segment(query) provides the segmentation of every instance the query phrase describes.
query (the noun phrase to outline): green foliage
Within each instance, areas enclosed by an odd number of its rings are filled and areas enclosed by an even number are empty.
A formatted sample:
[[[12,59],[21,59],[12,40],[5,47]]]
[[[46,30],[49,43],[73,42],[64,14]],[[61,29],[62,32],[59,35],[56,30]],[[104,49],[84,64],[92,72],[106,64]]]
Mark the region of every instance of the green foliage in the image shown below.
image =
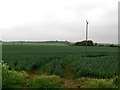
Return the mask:
[[[117,75],[118,75],[118,64],[117,57],[109,57],[111,56],[107,57],[109,56],[105,57],[99,58],[101,57],[94,57],[96,58],[92,57],[87,58],[85,57],[78,57],[78,59],[74,60],[74,62],[69,65],[71,73],[73,73],[73,77],[76,77],[74,78],[79,77],[77,78],[87,76],[91,77],[102,78],[108,78],[113,77]]]
[[[27,88],[55,88],[60,87],[60,84],[59,77],[54,75],[52,76],[46,76],[42,75],[38,76],[34,76],[32,77],[28,75],[25,71],[19,72],[18,72],[14,70],[8,70],[8,66],[5,64],[3,64],[2,67],[3,68],[2,73],[3,74],[2,81],[2,87],[5,88],[24,88],[22,87]]]
[[[87,54],[86,54],[84,46],[75,46],[77,47],[71,46],[57,46],[45,45],[41,45],[36,43],[34,44],[35,43],[13,44],[8,44],[10,43],[4,44],[3,42],[3,59],[9,66],[8,70],[14,69],[18,71],[22,71],[24,70],[29,73],[35,73],[44,74],[53,75],[55,74],[60,76],[64,76],[64,72],[65,72],[69,73],[65,75],[71,75],[66,77],[68,77],[77,78],[87,76],[91,77],[104,78],[109,78],[118,75],[118,52],[118,48],[114,47],[98,47],[96,46],[92,47],[88,47],[88,51]],[[65,68],[66,66],[67,68],[67,69]]]
[[[102,79],[90,78],[86,77],[86,79],[84,76],[83,78],[79,78],[78,80],[81,84],[81,88],[118,88],[116,84],[114,82],[112,78],[110,79]]]
[[[114,77],[113,81],[119,88],[120,86],[120,77],[119,76],[115,76],[117,77]]]
[[[9,71],[11,70],[8,70],[8,66],[5,64],[3,64],[2,67],[2,87],[5,88],[12,88],[10,87],[14,88],[19,87],[24,87],[24,86],[26,82],[25,76],[26,78],[27,76],[27,75],[24,71],[20,72],[19,73],[13,70]]]
[[[25,71],[19,72],[18,72],[14,70],[8,70],[8,68],[9,68],[7,64],[3,63],[3,64],[0,63],[1,66],[2,64],[2,70],[3,68],[2,72],[3,76],[2,81],[3,88],[60,88],[61,86],[61,84],[60,77],[55,75],[50,76],[40,75],[28,75]],[[117,77],[115,77],[112,79],[101,79],[85,78],[87,77],[78,79],[79,83],[80,81],[81,87],[82,88],[117,88],[117,86],[119,83],[119,77],[115,76]]]
[[[56,88],[60,87],[60,84],[59,77],[54,75],[52,76],[46,76],[42,75],[40,76],[36,76],[28,81],[28,87],[33,88]]]
[[[95,80],[92,82],[88,84],[87,88],[117,88],[117,86],[113,84],[113,82],[112,81],[108,81],[104,79],[96,80],[98,79]]]

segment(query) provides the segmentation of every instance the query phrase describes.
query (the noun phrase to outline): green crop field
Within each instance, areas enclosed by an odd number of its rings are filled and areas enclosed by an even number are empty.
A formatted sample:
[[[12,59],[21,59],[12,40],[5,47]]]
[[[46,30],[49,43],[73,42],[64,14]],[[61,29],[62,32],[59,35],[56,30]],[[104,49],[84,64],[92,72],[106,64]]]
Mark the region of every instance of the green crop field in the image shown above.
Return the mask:
[[[12,70],[19,71],[19,72],[24,71],[29,74],[44,75],[57,75],[57,76],[69,79],[75,79],[84,77],[88,77],[101,79],[108,79],[113,78],[116,76],[118,76],[118,49],[117,47],[113,47],[95,46],[91,46],[87,48],[87,53],[84,46],[72,46],[65,44],[57,44],[33,43],[3,43],[2,46],[3,51],[2,52],[3,56],[2,58],[5,64],[6,63],[7,63],[9,67],[8,70]]]

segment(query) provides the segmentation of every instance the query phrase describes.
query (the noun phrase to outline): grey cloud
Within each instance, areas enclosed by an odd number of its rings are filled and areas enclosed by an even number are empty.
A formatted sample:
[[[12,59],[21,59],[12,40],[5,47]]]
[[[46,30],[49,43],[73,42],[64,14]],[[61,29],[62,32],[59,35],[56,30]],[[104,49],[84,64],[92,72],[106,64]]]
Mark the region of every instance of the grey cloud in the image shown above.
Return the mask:
[[[57,40],[63,40],[76,41],[80,41],[84,39],[85,39],[85,22],[86,18],[84,18],[84,14],[88,11],[95,10],[93,9],[100,8],[105,8],[105,4],[94,2],[96,3],[93,2],[89,3],[79,3],[75,5],[69,5],[60,9],[57,11],[49,12],[45,14],[42,21],[39,20],[39,22],[31,22],[30,24],[22,26],[17,26],[13,28],[9,29],[3,29],[3,40]],[[117,12],[116,8],[113,8],[113,9],[106,11],[101,20],[91,22],[90,20],[89,32],[89,39],[93,39],[96,42],[104,42],[117,43],[118,40],[117,35],[118,32],[117,27]],[[75,17],[72,18],[70,17],[67,19],[62,18],[63,20],[56,18],[57,14],[55,13],[63,13],[67,11],[68,10],[70,10],[71,14],[73,11],[73,15],[75,12]],[[100,18],[99,16],[98,18]]]

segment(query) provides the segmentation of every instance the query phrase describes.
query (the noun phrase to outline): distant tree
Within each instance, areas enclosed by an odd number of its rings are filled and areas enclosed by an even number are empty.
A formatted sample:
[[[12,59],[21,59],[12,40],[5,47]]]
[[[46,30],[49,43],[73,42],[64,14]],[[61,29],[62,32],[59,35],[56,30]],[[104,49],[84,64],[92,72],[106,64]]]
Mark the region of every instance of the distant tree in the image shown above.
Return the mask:
[[[97,46],[99,44],[95,43],[94,45]]]
[[[77,42],[73,45],[76,46],[86,46],[86,42],[87,44],[87,46],[94,46],[93,41],[91,40],[87,40],[89,41],[85,41]]]
[[[110,43],[110,47],[119,47],[117,45],[111,44]]]

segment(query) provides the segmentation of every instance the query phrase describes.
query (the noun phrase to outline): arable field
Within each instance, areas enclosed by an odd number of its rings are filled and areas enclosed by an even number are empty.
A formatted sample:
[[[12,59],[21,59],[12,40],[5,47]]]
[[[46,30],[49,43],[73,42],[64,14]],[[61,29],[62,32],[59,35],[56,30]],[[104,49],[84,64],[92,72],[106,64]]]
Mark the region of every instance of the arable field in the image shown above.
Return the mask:
[[[52,76],[56,77],[52,80],[55,81],[56,87],[62,87],[56,84],[59,82],[63,86],[69,87],[69,84],[74,86],[82,87],[82,85],[81,83],[85,80],[87,79],[82,79],[83,81],[81,82],[81,78],[88,78],[87,81],[88,83],[89,79],[94,78],[93,81],[95,82],[97,81],[94,80],[99,79],[104,82],[108,82],[109,86],[108,87],[112,85],[111,80],[116,77],[118,76],[118,48],[116,47],[93,46],[87,48],[87,52],[84,46],[72,46],[65,44],[57,44],[31,43],[14,43],[6,42],[8,43],[3,43],[2,46],[3,51],[2,52],[3,56],[2,58],[5,64],[6,62],[7,64],[7,69],[10,71],[16,72],[20,73],[24,71],[25,73],[21,75],[25,75],[27,74],[32,76],[36,75],[34,76],[44,75],[42,78],[46,76]],[[35,87],[39,87],[40,80],[42,80],[41,78],[37,77],[38,79],[38,86]],[[62,81],[62,83],[58,81],[58,79]],[[48,87],[49,89],[49,84],[51,85],[48,81]],[[72,85],[69,83],[67,82],[72,82]],[[5,81],[2,82],[5,84],[6,85]],[[9,87],[12,87],[10,84]],[[86,87],[88,86],[90,85],[86,85]],[[24,86],[22,87],[26,87],[28,86]],[[43,88],[45,87],[47,86],[43,86]],[[5,76],[2,77],[5,79],[7,79],[3,77]],[[83,87],[85,87],[84,84]],[[94,86],[95,85],[91,86],[94,87]],[[67,83],[68,85],[65,84]],[[98,88],[100,87],[99,85]],[[77,84],[76,82],[77,80]]]

